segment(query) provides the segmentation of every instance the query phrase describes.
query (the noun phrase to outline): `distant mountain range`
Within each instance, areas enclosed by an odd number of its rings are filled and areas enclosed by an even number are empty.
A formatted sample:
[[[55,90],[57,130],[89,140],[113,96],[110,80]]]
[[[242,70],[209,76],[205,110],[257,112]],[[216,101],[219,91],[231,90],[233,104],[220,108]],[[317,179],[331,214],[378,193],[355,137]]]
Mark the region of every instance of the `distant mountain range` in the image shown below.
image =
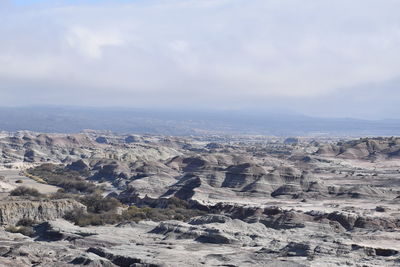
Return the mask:
[[[182,135],[225,134],[254,134],[284,136],[295,135],[299,136],[312,135],[357,136],[393,136],[400,136],[400,120],[373,120],[318,118],[299,115],[277,114],[253,111],[209,111],[145,109],[111,108],[49,107],[20,107],[16,108],[2,107],[0,111],[0,130],[9,131],[27,130],[41,132],[56,132],[71,133],[80,132],[86,129],[99,130],[107,130],[118,133]]]

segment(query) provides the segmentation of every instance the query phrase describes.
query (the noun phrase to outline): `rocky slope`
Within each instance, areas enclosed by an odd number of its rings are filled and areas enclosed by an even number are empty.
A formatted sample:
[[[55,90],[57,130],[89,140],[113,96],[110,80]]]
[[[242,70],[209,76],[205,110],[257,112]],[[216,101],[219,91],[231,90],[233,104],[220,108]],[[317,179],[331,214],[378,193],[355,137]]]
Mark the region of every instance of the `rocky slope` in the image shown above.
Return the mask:
[[[362,138],[358,140],[353,140],[345,142],[339,142],[335,144],[328,144],[321,147],[317,152],[317,154],[327,156],[331,156],[346,159],[353,159],[374,160],[381,159],[400,158],[400,138],[391,137],[387,138],[379,137],[381,138]]]
[[[41,222],[50,221],[59,218],[61,218],[68,212],[75,209],[80,209],[84,210],[87,208],[85,206],[73,200],[66,199],[64,200],[16,200],[0,201],[0,225],[14,225],[22,219],[30,219],[37,222]]]
[[[158,139],[148,138],[143,140],[143,142],[132,142],[132,136],[112,136],[87,133],[77,134],[41,134],[23,131],[15,133],[4,133],[0,135],[0,162],[5,166],[30,166],[35,163],[56,162],[69,163],[83,158],[98,159],[111,159],[123,161],[133,161],[139,159],[150,160],[166,159],[180,154],[172,144],[160,146],[155,143]]]
[[[397,153],[400,148],[400,138],[366,138],[354,140],[343,140],[296,138],[296,142],[289,142],[283,138],[210,136],[181,138],[160,136],[115,135],[108,133],[87,132],[79,135],[49,135],[22,132],[11,134],[4,134],[0,141],[2,167],[36,167],[38,175],[53,175],[57,178],[70,179],[66,184],[70,185],[73,180],[103,187],[103,194],[115,197],[126,205],[136,205],[140,220],[124,219],[110,225],[80,227],[60,218],[70,209],[85,207],[72,200],[61,200],[34,202],[26,201],[0,201],[0,217],[3,224],[11,225],[23,218],[29,218],[43,223],[35,225],[32,237],[0,231],[0,264],[6,265],[12,262],[21,266],[290,266],[398,266],[400,262],[400,165]],[[160,210],[166,210],[168,201],[179,198],[167,212],[167,219],[147,221],[142,218],[161,218]],[[1,182],[5,193],[19,185],[6,176]],[[180,212],[202,211],[186,217],[175,212],[183,202],[186,206]],[[127,210],[127,206],[122,206],[109,214],[116,216]],[[55,165],[45,167],[46,172],[36,166],[49,162]],[[72,192],[76,198],[88,192]],[[50,195],[54,191],[42,191]],[[145,212],[153,216],[145,217]]]

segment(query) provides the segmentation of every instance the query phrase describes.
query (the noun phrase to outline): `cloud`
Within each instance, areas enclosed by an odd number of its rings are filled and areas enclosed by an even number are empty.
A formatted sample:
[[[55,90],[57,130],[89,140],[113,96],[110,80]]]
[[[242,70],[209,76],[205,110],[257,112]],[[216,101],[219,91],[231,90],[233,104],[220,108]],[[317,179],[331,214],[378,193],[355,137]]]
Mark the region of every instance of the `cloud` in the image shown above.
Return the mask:
[[[102,57],[102,48],[109,46],[118,46],[123,45],[123,41],[121,37],[114,33],[104,33],[98,32],[81,27],[72,27],[66,35],[66,40],[68,44],[73,48],[80,52],[84,56],[95,59],[98,59]]]
[[[0,81],[7,81],[8,88],[2,88],[3,92],[12,92],[14,87],[28,96],[34,96],[44,90],[53,92],[41,100],[53,103],[78,103],[67,94],[76,90],[82,97],[78,102],[102,105],[150,105],[156,101],[158,105],[210,107],[245,108],[254,103],[261,109],[272,99],[315,99],[343,93],[349,88],[371,83],[383,83],[400,77],[400,18],[397,13],[400,7],[400,2],[392,0],[375,1],[371,0],[338,1],[262,0],[139,0],[94,2],[74,1],[41,1],[40,8],[34,4],[26,6],[11,6],[8,2],[6,11],[0,12],[3,22],[0,26]],[[13,102],[11,94],[8,102]]]

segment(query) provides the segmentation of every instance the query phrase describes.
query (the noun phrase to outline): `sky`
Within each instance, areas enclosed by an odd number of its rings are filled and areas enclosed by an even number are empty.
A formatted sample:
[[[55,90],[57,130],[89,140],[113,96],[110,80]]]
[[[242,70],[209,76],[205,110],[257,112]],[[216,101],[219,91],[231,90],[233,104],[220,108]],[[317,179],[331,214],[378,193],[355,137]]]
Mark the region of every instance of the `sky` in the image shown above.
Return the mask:
[[[400,118],[400,15],[400,1],[396,0],[153,0],[98,1],[91,0],[0,0],[0,106],[54,105],[151,108],[182,108],[232,110],[278,111],[325,117],[349,117],[369,119]]]

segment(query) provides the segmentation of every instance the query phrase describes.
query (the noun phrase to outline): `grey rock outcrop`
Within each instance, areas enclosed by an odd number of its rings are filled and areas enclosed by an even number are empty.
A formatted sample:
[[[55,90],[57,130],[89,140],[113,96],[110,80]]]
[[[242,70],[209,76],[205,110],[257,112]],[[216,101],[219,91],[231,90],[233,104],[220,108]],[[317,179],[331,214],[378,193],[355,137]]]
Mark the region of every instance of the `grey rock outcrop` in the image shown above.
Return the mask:
[[[0,225],[14,225],[20,220],[24,218],[33,220],[39,222],[47,221],[52,220],[63,217],[66,213],[74,209],[80,209],[84,210],[87,208],[74,200],[67,199],[69,200],[56,200],[34,201],[25,200],[11,201],[6,201],[0,202]]]

